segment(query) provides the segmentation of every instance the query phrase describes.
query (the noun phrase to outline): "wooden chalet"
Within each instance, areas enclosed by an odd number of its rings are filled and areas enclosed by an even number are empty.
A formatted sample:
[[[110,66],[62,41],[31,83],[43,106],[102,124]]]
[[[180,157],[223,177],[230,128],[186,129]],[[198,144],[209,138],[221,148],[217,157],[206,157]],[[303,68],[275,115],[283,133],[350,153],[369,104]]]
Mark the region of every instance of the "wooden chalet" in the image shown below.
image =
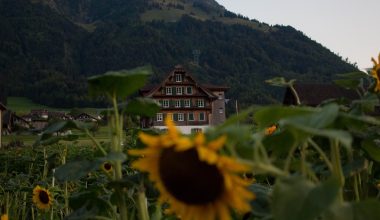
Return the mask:
[[[203,85],[198,83],[181,65],[177,65],[167,76],[163,82],[155,86],[147,86],[139,90],[142,97],[148,97],[158,101],[161,105],[161,111],[155,115],[156,117],[142,120],[142,127],[154,127],[160,129],[165,129],[164,120],[168,116],[172,118],[180,130],[184,133],[198,132],[206,129],[207,127],[220,124],[224,122],[226,118],[225,111],[225,91],[229,89],[229,87],[212,85]]]
[[[343,101],[341,102],[354,100],[359,98],[359,95],[353,90],[346,89],[337,85],[333,84],[295,84],[294,87],[299,97],[300,103],[303,105],[311,106],[315,107],[327,100],[334,100],[332,99]],[[283,100],[283,105],[296,105],[297,103],[296,98],[290,89],[291,88],[287,88]]]

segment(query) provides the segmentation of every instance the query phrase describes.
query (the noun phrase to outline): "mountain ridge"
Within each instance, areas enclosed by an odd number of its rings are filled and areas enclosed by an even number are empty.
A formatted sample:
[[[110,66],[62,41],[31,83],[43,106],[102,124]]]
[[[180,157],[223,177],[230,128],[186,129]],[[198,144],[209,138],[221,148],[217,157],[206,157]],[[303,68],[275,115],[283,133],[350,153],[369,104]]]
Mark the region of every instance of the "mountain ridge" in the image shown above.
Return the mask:
[[[154,67],[155,73],[152,77],[152,83],[156,82],[177,64],[182,64],[202,82],[230,85],[231,89],[228,94],[232,99],[239,99],[243,106],[259,103],[270,103],[281,98],[281,92],[264,84],[265,79],[277,76],[301,80],[328,81],[334,78],[333,74],[347,72],[356,70],[355,66],[345,62],[326,48],[290,26],[270,26],[234,13],[227,10],[214,1],[179,0],[49,0],[0,0],[0,27],[3,31],[0,35],[0,72],[7,81],[6,89],[10,95],[26,96],[39,103],[60,107],[68,107],[96,105],[102,103],[91,101],[86,94],[86,77],[112,70],[131,68],[149,63]],[[161,16],[169,11],[178,17],[170,21]],[[200,51],[199,62],[195,60],[193,55],[194,51]],[[152,16],[146,19],[146,13],[159,12]],[[206,20],[203,12],[212,10]]]

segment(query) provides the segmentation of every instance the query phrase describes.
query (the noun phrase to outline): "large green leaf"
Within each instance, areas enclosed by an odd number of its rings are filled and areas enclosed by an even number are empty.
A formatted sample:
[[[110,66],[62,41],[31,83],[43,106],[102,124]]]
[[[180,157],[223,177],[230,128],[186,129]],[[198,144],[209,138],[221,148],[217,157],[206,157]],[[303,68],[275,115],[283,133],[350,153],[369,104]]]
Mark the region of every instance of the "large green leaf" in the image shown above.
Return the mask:
[[[109,96],[115,95],[119,98],[123,99],[137,91],[140,88],[146,83],[147,77],[152,73],[151,67],[146,66],[140,67],[130,70],[110,71],[102,75],[98,75],[88,78],[89,88],[90,94],[95,95],[100,95],[105,94]]]
[[[380,146],[377,145],[375,141],[376,140],[370,139],[365,139],[361,144],[361,148],[365,151],[367,156],[371,159],[377,162],[380,162]]]
[[[308,219],[312,220],[316,219],[332,205],[336,201],[339,190],[339,182],[334,179],[330,179],[312,189],[307,196],[302,204],[301,212],[299,214],[298,219],[301,220],[308,220]]]
[[[273,195],[272,210],[275,220],[297,220],[302,208],[301,204],[302,204],[308,194],[314,186],[314,184],[300,177],[292,177],[286,178],[278,179],[276,183],[273,191]]]
[[[327,127],[333,123],[337,117],[339,112],[339,106],[335,104],[331,104],[324,107],[317,112],[302,115],[298,116],[289,117],[282,120],[282,123],[285,124],[289,125],[290,124],[299,127],[321,128],[323,128]]]
[[[346,147],[349,148],[351,147],[352,139],[350,133],[342,130],[328,128],[333,124],[337,118],[339,113],[339,106],[335,104],[330,104],[320,109],[318,109],[319,111],[307,114],[285,118],[279,121],[280,126],[290,130],[299,140],[299,141],[306,138],[310,136],[321,136],[333,139],[336,139]]]
[[[146,98],[137,98],[129,102],[124,110],[126,113],[136,115],[152,117],[160,110],[160,106],[159,103],[152,99]]]
[[[284,130],[284,131],[274,133],[274,134],[267,136],[263,139],[263,143],[267,150],[273,154],[275,156],[281,158],[284,156],[288,155],[290,149],[297,143],[293,133],[288,130]]]
[[[254,117],[254,121],[258,124],[260,128],[264,128],[274,123],[276,123],[280,120],[288,117],[306,115],[317,111],[316,109],[308,107],[300,107],[278,106],[268,106],[266,107],[260,108],[259,110],[255,112]]]
[[[316,186],[311,182],[300,177],[291,177],[280,179],[276,182],[273,193],[273,208],[274,219],[279,220],[315,220],[331,207],[336,199],[339,189],[339,185],[337,181],[333,179],[331,179]]]
[[[87,175],[90,172],[98,168],[102,163],[101,161],[92,161],[85,160],[81,161],[73,161],[65,164],[57,168],[55,172],[55,176],[59,182],[70,181],[78,180],[83,177]]]
[[[334,83],[342,87],[347,88],[354,89],[358,87],[360,85],[361,81],[360,79],[337,79],[339,80],[334,80]]]

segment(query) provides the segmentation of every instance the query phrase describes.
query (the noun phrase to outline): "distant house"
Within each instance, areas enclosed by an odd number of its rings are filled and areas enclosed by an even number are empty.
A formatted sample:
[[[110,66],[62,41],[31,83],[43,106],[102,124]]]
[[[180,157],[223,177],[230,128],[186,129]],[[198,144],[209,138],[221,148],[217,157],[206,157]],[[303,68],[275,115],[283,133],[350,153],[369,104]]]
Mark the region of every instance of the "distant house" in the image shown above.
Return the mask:
[[[7,110],[3,112],[2,117],[2,133],[5,134],[9,134],[15,131],[21,130],[25,130],[30,128],[30,126],[29,122],[18,116],[13,112],[9,110]]]
[[[6,109],[5,105],[3,105],[0,101],[0,149],[2,146],[2,131],[3,123],[2,121],[3,113]]]
[[[316,106],[320,105],[323,101],[335,99],[336,100],[345,100],[349,101],[359,99],[359,95],[353,90],[346,89],[337,85],[333,84],[295,84],[294,87],[299,97],[300,103],[303,105],[312,106]],[[296,105],[297,103],[296,98],[290,89],[291,88],[287,88],[283,100],[283,105]]]
[[[80,113],[76,115],[73,115],[71,116],[73,120],[75,120],[85,122],[96,122],[100,119],[98,118],[93,116],[87,113]]]
[[[72,118],[73,117],[69,115],[64,112],[54,111],[49,111],[48,114],[49,121],[50,119],[63,120],[71,120]]]
[[[182,66],[177,65],[159,85],[151,86],[147,86],[139,90],[141,96],[151,98],[157,101],[161,104],[161,111],[153,118],[145,118],[142,122],[142,127],[150,127],[152,126],[159,129],[165,129],[164,119],[169,116],[173,119],[180,130],[184,133],[198,132],[206,129],[207,127],[220,124],[224,122],[226,118],[225,111],[225,92],[230,88],[226,86],[208,85],[202,85],[195,80],[190,73],[185,70]]]

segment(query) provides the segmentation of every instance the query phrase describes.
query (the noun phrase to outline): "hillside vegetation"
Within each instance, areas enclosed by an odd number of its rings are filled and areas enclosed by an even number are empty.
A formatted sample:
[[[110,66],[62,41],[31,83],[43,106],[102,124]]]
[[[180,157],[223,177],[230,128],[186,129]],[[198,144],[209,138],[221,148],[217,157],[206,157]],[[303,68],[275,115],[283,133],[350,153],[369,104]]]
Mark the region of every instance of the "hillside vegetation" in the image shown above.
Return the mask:
[[[302,81],[330,81],[336,74],[355,70],[354,66],[345,62],[326,48],[289,26],[271,26],[230,12],[213,0],[106,0],[0,0],[0,59],[1,87],[5,87],[8,95],[25,96],[36,102],[51,106],[60,107],[99,106],[104,102],[90,99],[87,95],[86,78],[91,75],[103,73],[110,70],[127,69],[146,64],[151,64],[155,71],[151,83],[158,82],[175,64],[182,64],[190,70],[196,78],[202,82],[227,85],[231,87],[227,97],[238,100],[244,106],[256,103],[270,103],[280,99],[281,95],[280,91],[266,86],[263,80],[276,76],[283,76],[287,78],[295,78]],[[193,50],[200,50],[199,63],[194,62]]]

